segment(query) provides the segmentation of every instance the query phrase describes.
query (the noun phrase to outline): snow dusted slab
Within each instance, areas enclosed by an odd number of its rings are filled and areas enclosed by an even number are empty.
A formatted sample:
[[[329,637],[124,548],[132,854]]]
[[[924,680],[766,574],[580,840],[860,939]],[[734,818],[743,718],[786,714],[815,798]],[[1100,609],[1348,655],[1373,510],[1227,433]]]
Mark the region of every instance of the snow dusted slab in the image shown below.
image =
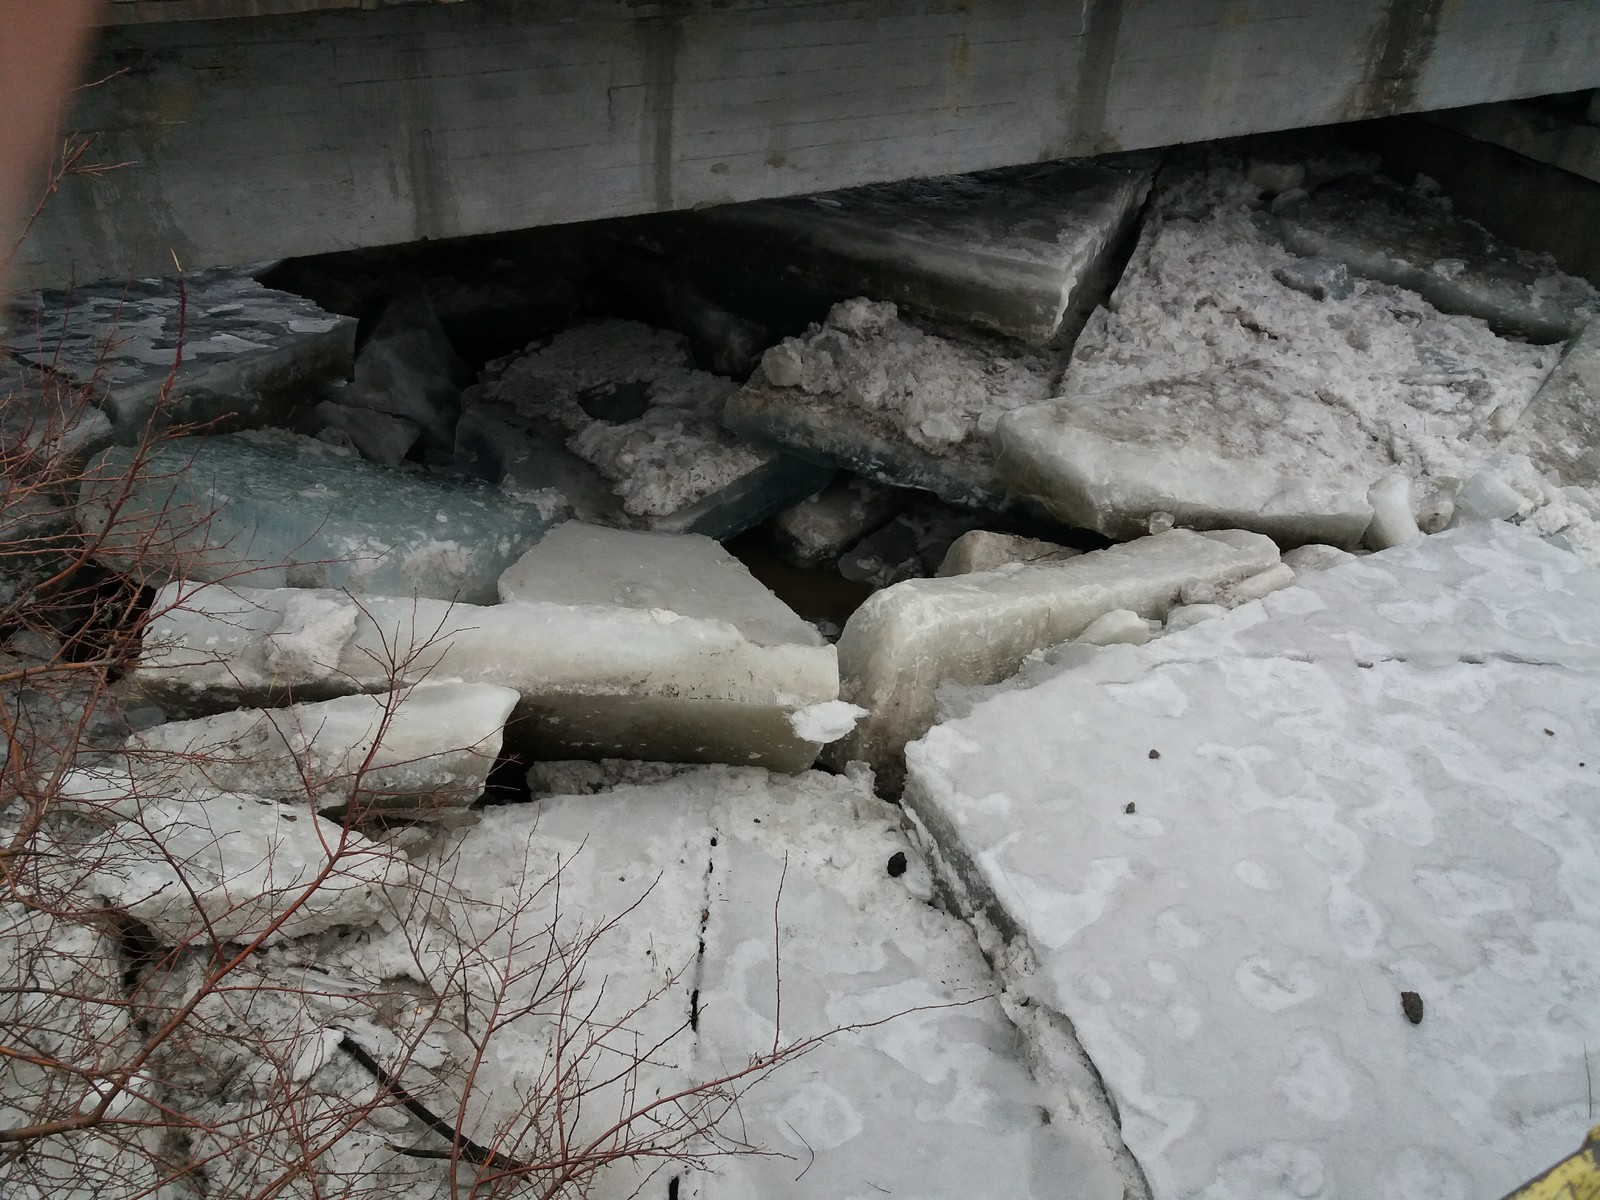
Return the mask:
[[[484,607],[385,597],[353,598],[331,590],[206,587],[187,595],[180,584],[161,590],[140,663],[128,686],[174,713],[205,713],[238,706],[280,703],[286,696],[312,700],[424,681],[484,683],[513,688],[522,696],[506,736],[544,758],[641,758],[665,761],[751,763],[788,771],[808,768],[819,748],[796,733],[790,719],[797,711],[838,698],[837,655],[807,626],[805,642],[758,643],[724,620],[616,605],[515,602]]]
[[[213,431],[281,423],[296,410],[316,402],[321,390],[350,377],[357,321],[325,311],[301,297],[263,287],[246,273],[216,268],[187,276],[181,292],[175,279],[155,278],[81,287],[69,292],[42,292],[18,301],[25,312],[31,300],[36,312],[21,319],[1,348],[28,362],[58,370],[79,383],[90,384],[112,423],[117,442],[137,444],[150,420],[177,359],[181,336],[182,361],[157,428],[170,424],[218,422]]]
[[[687,238],[774,275],[797,273],[829,289],[896,302],[934,317],[970,324],[1041,345],[1085,315],[1109,286],[1107,260],[1148,192],[1151,173],[1140,165],[1116,168],[1096,164],[1058,163],[1025,168],[875,185],[803,197],[768,200],[716,208],[681,220]]]
[[[357,800],[363,815],[378,812],[424,818],[476,802],[501,748],[503,728],[520,696],[511,688],[480,684],[424,684],[395,694],[352,696],[270,710],[244,709],[190,721],[174,721],[131,736],[123,747],[129,768],[143,792],[212,788],[253,793],[330,808],[342,808]]]
[[[303,808],[253,795],[214,792],[210,796],[142,803],[136,816],[115,827],[101,846],[86,849],[100,861],[89,885],[115,908],[144,923],[164,945],[193,940],[204,942],[251,941],[261,936],[269,943],[321,932],[340,925],[367,925],[392,908],[391,890],[402,887],[408,879],[404,856]]]
[[[1588,282],[1560,271],[1546,258],[1505,245],[1477,223],[1456,215],[1447,200],[1423,190],[1403,188],[1382,178],[1345,180],[1273,206],[1285,244],[1296,253],[1340,261],[1358,275],[1415,291],[1440,310],[1480,317],[1499,330],[1546,342],[1559,342],[1577,334],[1588,320],[1600,312],[1600,295]]]
[[[900,318],[895,305],[854,298],[834,306],[824,324],[768,350],[750,381],[727,402],[723,422],[738,435],[832,468],[843,469],[882,483],[925,490],[954,505],[1003,507],[1007,498],[997,482],[987,436],[1005,411],[1048,398],[1055,379],[1055,356],[976,336],[957,338],[930,333]]]
[[[1160,179],[1134,255],[1107,308],[1094,314],[1075,346],[1067,374],[1049,408],[1025,411],[1000,423],[1001,464],[1008,481],[1052,507],[1128,536],[1159,511],[1199,524],[1232,523],[1294,541],[1355,541],[1371,484],[1397,471],[1409,477],[1420,512],[1481,467],[1501,412],[1521,413],[1559,358],[1556,348],[1502,339],[1475,318],[1444,314],[1417,294],[1373,280],[1351,279],[1324,261],[1308,282],[1311,261],[1285,251],[1240,164],[1176,165]]]
[[[1259,374],[1239,370],[1140,383],[1099,395],[1074,395],[1070,402],[1032,405],[1002,417],[995,438],[1001,475],[1017,492],[1036,498],[1059,519],[1122,540],[1143,534],[1153,513],[1169,513],[1180,526],[1203,529],[1250,528],[1290,545],[1314,542],[1358,544],[1372,517],[1366,465],[1361,460],[1321,453],[1320,447],[1343,433],[1336,415],[1319,401],[1287,393]]]
[[[644,610],[663,610],[683,617],[728,623],[756,645],[823,646],[821,634],[752,576],[746,566],[716,542],[707,537],[618,530],[571,521],[552,530],[503,574],[498,585],[502,602],[528,601],[574,606],[616,606]]]
[[[935,574],[942,577],[1001,569],[1012,564],[1031,563],[1047,560],[1060,560],[1076,556],[1083,551],[1034,538],[1014,534],[998,533],[979,529],[967,532],[950,544]]]
[[[1015,941],[1010,983],[1071,1022],[1121,1112],[1122,1132],[1157,1197],[1499,1196],[1569,1152],[1589,1123],[1585,1054],[1600,1038],[1597,892],[1600,888],[1600,626],[1600,573],[1513,526],[1483,522],[1310,576],[1300,585],[1153,645],[1092,651],[1035,685],[994,694],[908,749],[907,807],[934,839],[958,889]],[[1402,993],[1421,998],[1420,1025],[1407,1020]]]
[[[738,440],[719,425],[724,405],[738,384],[695,368],[685,337],[631,321],[609,320],[569,329],[504,365],[464,397],[466,405],[505,405],[538,430],[563,430],[567,449],[609,481],[619,509],[606,523],[724,537],[751,527],[826,484],[827,474]]]
[[[1055,563],[1023,565],[1008,571],[906,581],[871,596],[850,619],[838,644],[842,697],[870,712],[849,736],[829,750],[836,763],[862,759],[874,769],[882,786],[897,790],[903,774],[902,747],[928,730],[937,717],[937,690],[941,684],[993,684],[1013,675],[1031,652],[1072,639],[1106,612],[1129,609],[1144,617],[1164,617],[1188,586],[1223,584],[1250,577],[1279,563],[1275,545],[1263,536],[1237,531],[1208,534],[1176,530]]]
[[[497,576],[545,531],[565,517],[565,506],[544,496],[527,502],[482,488],[452,486],[377,467],[314,440],[285,434],[245,434],[176,440],[158,447],[144,459],[130,488],[125,483],[133,452],[114,447],[94,460],[80,494],[79,518],[92,532],[104,529],[114,510],[117,524],[101,555],[114,566],[124,566],[132,551],[140,550],[147,568],[197,580],[240,578],[253,586],[334,587],[365,595],[416,596],[473,603],[493,603]]]
[[[907,884],[926,894],[927,872],[901,831],[899,814],[859,783],[814,772],[790,778],[747,769],[707,768],[654,784],[493,810],[442,859],[462,892],[463,918],[474,930],[524,879],[539,880],[562,861],[560,903],[569,921],[592,924],[649,895],[594,951],[587,968],[592,999],[605,978],[601,1015],[624,1012],[657,987],[662,995],[628,1026],[648,1037],[676,1032],[645,1076],[642,1097],[735,1073],[773,1046],[778,973],[781,965],[781,1043],[922,1008],[875,1027],[839,1035],[756,1086],[740,1103],[732,1130],[787,1157],[713,1160],[712,1171],[682,1177],[677,1193],[708,1199],[772,1195],[823,1200],[874,1195],[873,1187],[932,1200],[980,1195],[1121,1200],[1124,1185],[1111,1151],[1026,1070],[975,941],[962,923],[916,899]],[[472,1127],[497,1128],[515,1102],[514,1071],[541,1058],[549,1033],[531,1016],[506,1030],[507,1049],[485,1056],[478,1083],[484,1099]],[[627,1196],[639,1178],[623,1166],[599,1190],[601,1196]],[[909,869],[893,878],[887,864],[898,853]]]

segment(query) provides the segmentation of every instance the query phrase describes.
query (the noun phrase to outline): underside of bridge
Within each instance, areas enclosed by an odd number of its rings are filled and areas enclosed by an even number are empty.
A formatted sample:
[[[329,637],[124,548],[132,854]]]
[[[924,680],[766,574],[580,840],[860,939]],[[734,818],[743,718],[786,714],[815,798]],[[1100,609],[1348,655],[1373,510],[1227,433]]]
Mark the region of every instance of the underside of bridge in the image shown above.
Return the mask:
[[[920,177],[1463,106],[1600,86],[1600,9],[1588,0],[1507,3],[1503,0],[983,0],[677,0],[665,3],[529,0],[390,3],[385,0],[118,0],[110,6],[69,131],[94,138],[91,160],[125,165],[105,174],[67,179],[24,248],[17,283],[50,284],[231,264],[798,194],[890,179]]]

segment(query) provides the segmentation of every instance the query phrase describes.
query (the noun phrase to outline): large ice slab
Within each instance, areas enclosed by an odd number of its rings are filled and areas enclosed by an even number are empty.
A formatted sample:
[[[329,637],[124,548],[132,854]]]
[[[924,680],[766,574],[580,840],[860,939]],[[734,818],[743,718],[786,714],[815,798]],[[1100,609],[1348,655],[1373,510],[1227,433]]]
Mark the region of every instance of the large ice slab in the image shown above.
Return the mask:
[[[148,795],[203,790],[243,791],[337,810],[355,803],[363,816],[379,813],[426,819],[476,802],[501,748],[503,727],[519,697],[511,688],[475,683],[423,685],[392,694],[352,696],[276,709],[242,709],[194,720],[170,722],[131,736],[121,749],[137,789]]]
[[[1009,983],[1070,1022],[1117,1104],[1124,1136],[1158,1197],[1498,1196],[1566,1154],[1590,1124],[1586,1062],[1600,1037],[1597,891],[1600,887],[1600,626],[1600,573],[1511,525],[1479,523],[1309,576],[1300,585],[1148,646],[1077,651],[1033,685],[995,693],[908,748],[907,808],[937,843],[954,889],[1014,940]],[[1421,997],[1420,1025],[1407,1020],[1403,992]]]
[[[1058,368],[1055,356],[976,337],[946,337],[926,331],[900,318],[894,304],[855,299],[835,305],[824,324],[768,350],[752,379],[729,400],[722,418],[728,427],[742,436],[816,462],[890,484],[927,490],[949,503],[999,508],[1007,499],[997,480],[987,436],[1005,411],[1049,398]]]
[[[590,953],[579,1011],[598,1005],[592,1027],[599,1031],[659,988],[659,998],[604,1041],[620,1063],[630,1045],[675,1033],[645,1070],[635,1103],[746,1069],[752,1055],[841,1026],[892,1020],[834,1037],[746,1093],[726,1130],[783,1157],[713,1159],[707,1172],[678,1168],[677,1193],[705,1197],[866,1197],[877,1189],[934,1200],[990,1195],[1121,1200],[1127,1163],[1054,1094],[1031,1079],[974,938],[959,921],[922,903],[906,884],[926,890],[926,870],[906,840],[897,813],[859,781],[813,773],[790,778],[747,769],[707,768],[653,784],[493,810],[437,857],[461,894],[445,903],[464,929],[482,937],[485,913],[506,912],[508,898],[527,893],[560,867],[560,890],[546,889],[525,921],[523,955],[508,958],[508,976],[543,950],[533,932],[556,918],[564,934],[624,913]],[[510,1121],[519,1102],[518,1075],[542,1060],[551,1035],[549,1018],[533,1013],[500,1032],[480,1064],[469,1126],[481,1142]],[[586,1106],[580,1127],[614,1120],[616,1096],[607,1091]],[[597,1189],[600,1196],[627,1196],[639,1178],[623,1165]],[[418,934],[408,929],[393,936],[402,960]],[[890,874],[896,855],[907,871]],[[662,1178],[649,1194],[669,1192]]]
[[[150,575],[208,580],[236,578],[255,586],[341,587],[357,594],[423,597],[493,603],[498,575],[544,532],[566,515],[563,505],[544,496],[531,503],[485,489],[450,485],[380,468],[309,438],[250,433],[171,441],[136,459],[133,451],[113,447],[92,461],[80,495],[79,518],[90,533],[112,528],[100,553],[113,566],[125,568],[135,559]]]
[[[1236,164],[1179,164],[1162,174],[1134,256],[1107,308],[1095,314],[1076,344],[1065,380],[1047,409],[1025,411],[1000,422],[1001,468],[1010,482],[1056,510],[1126,536],[1159,512],[1199,524],[1234,523],[1293,541],[1355,541],[1371,484],[1397,471],[1410,477],[1419,511],[1448,495],[1490,455],[1496,414],[1524,410],[1559,356],[1555,348],[1501,338],[1475,318],[1442,313],[1422,297],[1387,284],[1318,269],[1284,249],[1260,208],[1261,191]]]
[[[1175,530],[1057,562],[945,578],[908,580],[873,595],[850,619],[838,644],[842,697],[867,709],[870,715],[829,752],[839,764],[857,758],[872,766],[884,788],[897,789],[903,772],[902,748],[929,728],[937,716],[937,690],[941,684],[994,684],[1015,673],[1031,652],[1074,638],[1103,613],[1129,609],[1145,617],[1164,617],[1188,585],[1232,583],[1278,564],[1278,549],[1264,536],[1236,531],[1208,534]]]
[[[808,767],[820,747],[796,734],[790,719],[796,711],[838,698],[837,654],[808,627],[796,626],[798,640],[756,641],[725,620],[682,615],[665,609],[617,605],[515,602],[483,607],[422,599],[350,596],[331,590],[167,586],[158,594],[140,662],[126,686],[176,713],[204,713],[240,706],[320,699],[424,681],[486,683],[515,689],[521,696],[506,738],[544,758],[645,758],[666,761],[751,763],[790,771]]]
[[[719,544],[708,537],[619,530],[570,521],[549,532],[502,575],[498,587],[503,602],[527,601],[576,606],[619,606],[643,610],[661,610],[698,620],[726,622],[756,645],[822,646],[824,641],[812,625],[800,617],[750,574],[749,569]]]
[[[1573,336],[1600,311],[1600,294],[1586,281],[1560,271],[1548,258],[1507,246],[1478,224],[1456,214],[1447,200],[1427,190],[1401,187],[1382,179],[1346,179],[1272,206],[1285,244],[1296,253],[1340,261],[1359,275],[1415,291],[1442,311],[1481,317],[1499,330],[1547,342],[1558,342]]]
[[[1131,162],[1121,167],[1072,162],[868,186],[815,195],[725,206],[675,219],[676,237],[713,255],[735,255],[743,266],[775,276],[796,274],[833,291],[900,303],[931,316],[978,326],[1040,345],[1067,328],[1071,331],[1109,286],[1109,260],[1149,189],[1149,167]]]
[[[828,474],[735,438],[719,424],[723,406],[738,385],[728,379],[695,369],[686,339],[678,334],[629,321],[609,320],[568,329],[507,363],[495,365],[484,382],[469,390],[462,400],[469,409],[482,404],[508,407],[536,431],[562,431],[566,448],[608,481],[618,505],[615,516],[588,518],[613,524],[722,537],[750,528],[827,483]]]
[[[309,300],[262,286],[247,274],[230,269],[212,269],[179,280],[155,278],[79,287],[69,293],[43,292],[20,298],[18,319],[0,348],[29,363],[56,371],[91,388],[112,422],[117,442],[136,444],[154,416],[156,430],[171,424],[210,423],[211,432],[281,423],[294,411],[318,401],[321,390],[349,377],[357,322],[322,310]]]

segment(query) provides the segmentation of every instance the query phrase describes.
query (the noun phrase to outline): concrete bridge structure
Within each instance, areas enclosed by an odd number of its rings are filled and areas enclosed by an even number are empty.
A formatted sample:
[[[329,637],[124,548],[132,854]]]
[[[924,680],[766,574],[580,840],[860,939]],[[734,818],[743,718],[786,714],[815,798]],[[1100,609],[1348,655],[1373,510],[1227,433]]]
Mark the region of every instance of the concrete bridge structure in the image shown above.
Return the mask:
[[[1600,3],[1587,0],[603,0],[114,0],[102,9],[104,23],[69,130],[96,136],[95,158],[129,164],[98,178],[69,178],[42,218],[18,265],[16,283],[44,284],[172,271],[173,256],[191,268],[705,205],[1487,102],[1600,86]]]

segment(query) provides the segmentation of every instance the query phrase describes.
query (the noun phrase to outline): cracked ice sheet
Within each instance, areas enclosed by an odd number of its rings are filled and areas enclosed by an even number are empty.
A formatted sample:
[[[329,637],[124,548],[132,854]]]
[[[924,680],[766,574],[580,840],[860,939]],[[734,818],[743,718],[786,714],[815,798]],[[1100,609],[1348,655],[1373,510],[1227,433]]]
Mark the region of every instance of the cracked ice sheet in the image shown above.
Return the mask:
[[[770,1196],[868,1199],[889,1192],[932,1200],[988,1195],[1022,1198],[1067,1195],[1120,1200],[1124,1189],[1105,1148],[1030,1078],[973,936],[959,921],[916,900],[905,885],[926,887],[926,872],[902,834],[897,811],[848,779],[813,772],[789,778],[754,769],[713,767],[596,796],[554,797],[486,813],[483,824],[462,836],[450,860],[465,898],[491,911],[504,902],[529,853],[534,869],[563,857],[561,905],[568,919],[591,923],[618,912],[655,881],[648,899],[599,947],[586,972],[592,985],[607,979],[605,1004],[620,1011],[674,967],[688,970],[634,1025],[658,1037],[686,1018],[691,992],[698,992],[699,1024],[659,1052],[651,1090],[739,1071],[773,1044],[774,908],[781,880],[782,1036],[790,1040],[924,1006],[970,1003],[911,1013],[874,1028],[841,1035],[775,1073],[743,1098],[731,1130],[786,1157],[713,1159],[713,1172],[682,1178],[679,1195],[704,1198]],[[506,1118],[528,1067],[541,1061],[541,1033],[531,1020],[508,1031],[509,1041],[480,1067],[481,1123]],[[624,1167],[596,1195],[628,1195],[640,1178]],[[911,853],[910,870],[892,879],[885,866],[897,850]],[[669,1191],[666,1171],[641,1194],[659,1198]]]
[[[1039,965],[1013,982],[1070,1019],[1120,1110],[1123,1135],[1158,1197],[1462,1197],[1501,1194],[1569,1151],[1588,1124],[1584,1046],[1600,1044],[1600,919],[1593,902],[1600,876],[1600,573],[1508,526],[1481,525],[1341,567],[1203,626],[1144,647],[1093,651],[1038,685],[996,694],[909,748],[909,804],[975,897],[1028,944]],[[1417,1027],[1401,1016],[1400,991],[1419,991],[1427,1008]]]

